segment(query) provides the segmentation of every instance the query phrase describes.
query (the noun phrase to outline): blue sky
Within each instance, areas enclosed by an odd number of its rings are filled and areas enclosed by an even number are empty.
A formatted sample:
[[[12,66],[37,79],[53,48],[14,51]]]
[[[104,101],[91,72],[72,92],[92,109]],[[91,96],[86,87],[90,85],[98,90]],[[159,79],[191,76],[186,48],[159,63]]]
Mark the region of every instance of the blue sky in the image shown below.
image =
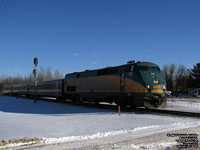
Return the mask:
[[[0,0],[0,75],[9,75],[13,76],[18,74],[27,75],[31,73],[33,68],[33,58],[38,56],[39,62],[39,66],[50,67],[53,69],[58,69],[64,74],[77,71],[82,71],[88,69],[93,69],[124,64],[129,60],[144,61],[148,61],[156,63],[161,67],[165,64],[182,64],[189,68],[200,61],[200,0],[104,0]]]

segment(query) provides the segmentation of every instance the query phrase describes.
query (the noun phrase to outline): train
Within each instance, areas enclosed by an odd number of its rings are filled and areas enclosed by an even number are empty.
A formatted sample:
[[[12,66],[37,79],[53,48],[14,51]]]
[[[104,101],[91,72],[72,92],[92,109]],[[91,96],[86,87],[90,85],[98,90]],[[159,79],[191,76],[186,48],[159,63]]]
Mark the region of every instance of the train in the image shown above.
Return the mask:
[[[66,74],[64,79],[46,81],[38,82],[36,88],[34,82],[21,84],[7,85],[3,87],[3,94],[8,95],[24,95],[29,97],[33,97],[36,94],[37,97],[53,97],[60,101],[65,101],[67,100],[83,102],[92,102],[97,103],[101,102],[114,103],[121,106],[136,107],[143,107],[151,109],[156,108],[164,108],[166,105],[166,91],[166,81],[163,74],[158,65],[150,62],[140,62],[130,61],[125,64],[119,66],[107,67],[101,69],[91,70],[86,70],[81,72],[77,72]]]

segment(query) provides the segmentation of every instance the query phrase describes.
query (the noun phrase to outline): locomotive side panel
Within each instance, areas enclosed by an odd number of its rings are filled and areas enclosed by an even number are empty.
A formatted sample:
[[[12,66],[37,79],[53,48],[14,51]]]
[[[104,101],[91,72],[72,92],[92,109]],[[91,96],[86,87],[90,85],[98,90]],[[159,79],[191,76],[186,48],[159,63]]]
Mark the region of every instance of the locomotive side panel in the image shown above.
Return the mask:
[[[77,99],[81,99],[87,101],[98,101],[113,102],[127,105],[131,105],[144,106],[144,102],[142,98],[143,97],[144,97],[145,88],[142,84],[137,82],[133,80],[133,72],[131,72],[131,66],[133,65],[125,65],[121,66],[112,68],[107,68],[94,71],[89,71],[77,73],[70,74],[66,75],[65,80],[65,89],[69,89],[64,93],[69,97],[73,99],[73,97]]]

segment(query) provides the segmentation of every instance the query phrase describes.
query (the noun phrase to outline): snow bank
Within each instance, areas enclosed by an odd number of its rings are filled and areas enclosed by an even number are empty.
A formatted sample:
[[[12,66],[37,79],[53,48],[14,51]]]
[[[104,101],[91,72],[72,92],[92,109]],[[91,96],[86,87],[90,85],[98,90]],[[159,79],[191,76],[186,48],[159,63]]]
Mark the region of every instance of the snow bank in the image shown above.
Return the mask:
[[[191,127],[195,127],[200,126],[200,122],[194,122],[196,123],[190,122],[186,122],[184,123],[175,123],[167,125],[156,125],[150,126],[140,127],[133,129],[129,129],[114,131],[107,132],[101,133],[99,132],[95,134],[91,135],[78,136],[74,136],[58,138],[43,138],[46,144],[60,143],[65,142],[72,142],[84,140],[96,139],[108,137],[115,136],[124,135],[128,136],[141,134],[142,135],[146,134],[170,131],[178,129],[183,129]],[[164,146],[169,145],[169,143],[161,143],[160,146]],[[152,147],[155,145],[146,145],[146,147]],[[158,145],[157,143],[156,145]],[[140,145],[139,147],[141,147]]]
[[[84,140],[93,139],[97,139],[107,137],[119,135],[126,134],[134,133],[136,131],[146,130],[148,129],[155,128],[159,128],[159,126],[148,126],[146,127],[136,128],[132,130],[128,130],[128,129],[113,131],[101,133],[99,132],[95,134],[91,135],[77,136],[64,137],[60,138],[42,138],[46,141],[44,142],[48,144],[56,143],[77,141]]]

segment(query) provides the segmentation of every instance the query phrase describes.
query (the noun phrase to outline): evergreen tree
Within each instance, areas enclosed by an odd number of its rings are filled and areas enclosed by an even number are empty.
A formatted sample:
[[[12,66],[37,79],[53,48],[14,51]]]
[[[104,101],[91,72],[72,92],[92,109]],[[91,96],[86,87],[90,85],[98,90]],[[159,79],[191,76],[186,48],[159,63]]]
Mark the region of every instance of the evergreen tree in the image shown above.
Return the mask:
[[[200,63],[198,63],[192,67],[194,68],[190,70],[189,80],[189,84],[188,82],[190,88],[200,88]]]

